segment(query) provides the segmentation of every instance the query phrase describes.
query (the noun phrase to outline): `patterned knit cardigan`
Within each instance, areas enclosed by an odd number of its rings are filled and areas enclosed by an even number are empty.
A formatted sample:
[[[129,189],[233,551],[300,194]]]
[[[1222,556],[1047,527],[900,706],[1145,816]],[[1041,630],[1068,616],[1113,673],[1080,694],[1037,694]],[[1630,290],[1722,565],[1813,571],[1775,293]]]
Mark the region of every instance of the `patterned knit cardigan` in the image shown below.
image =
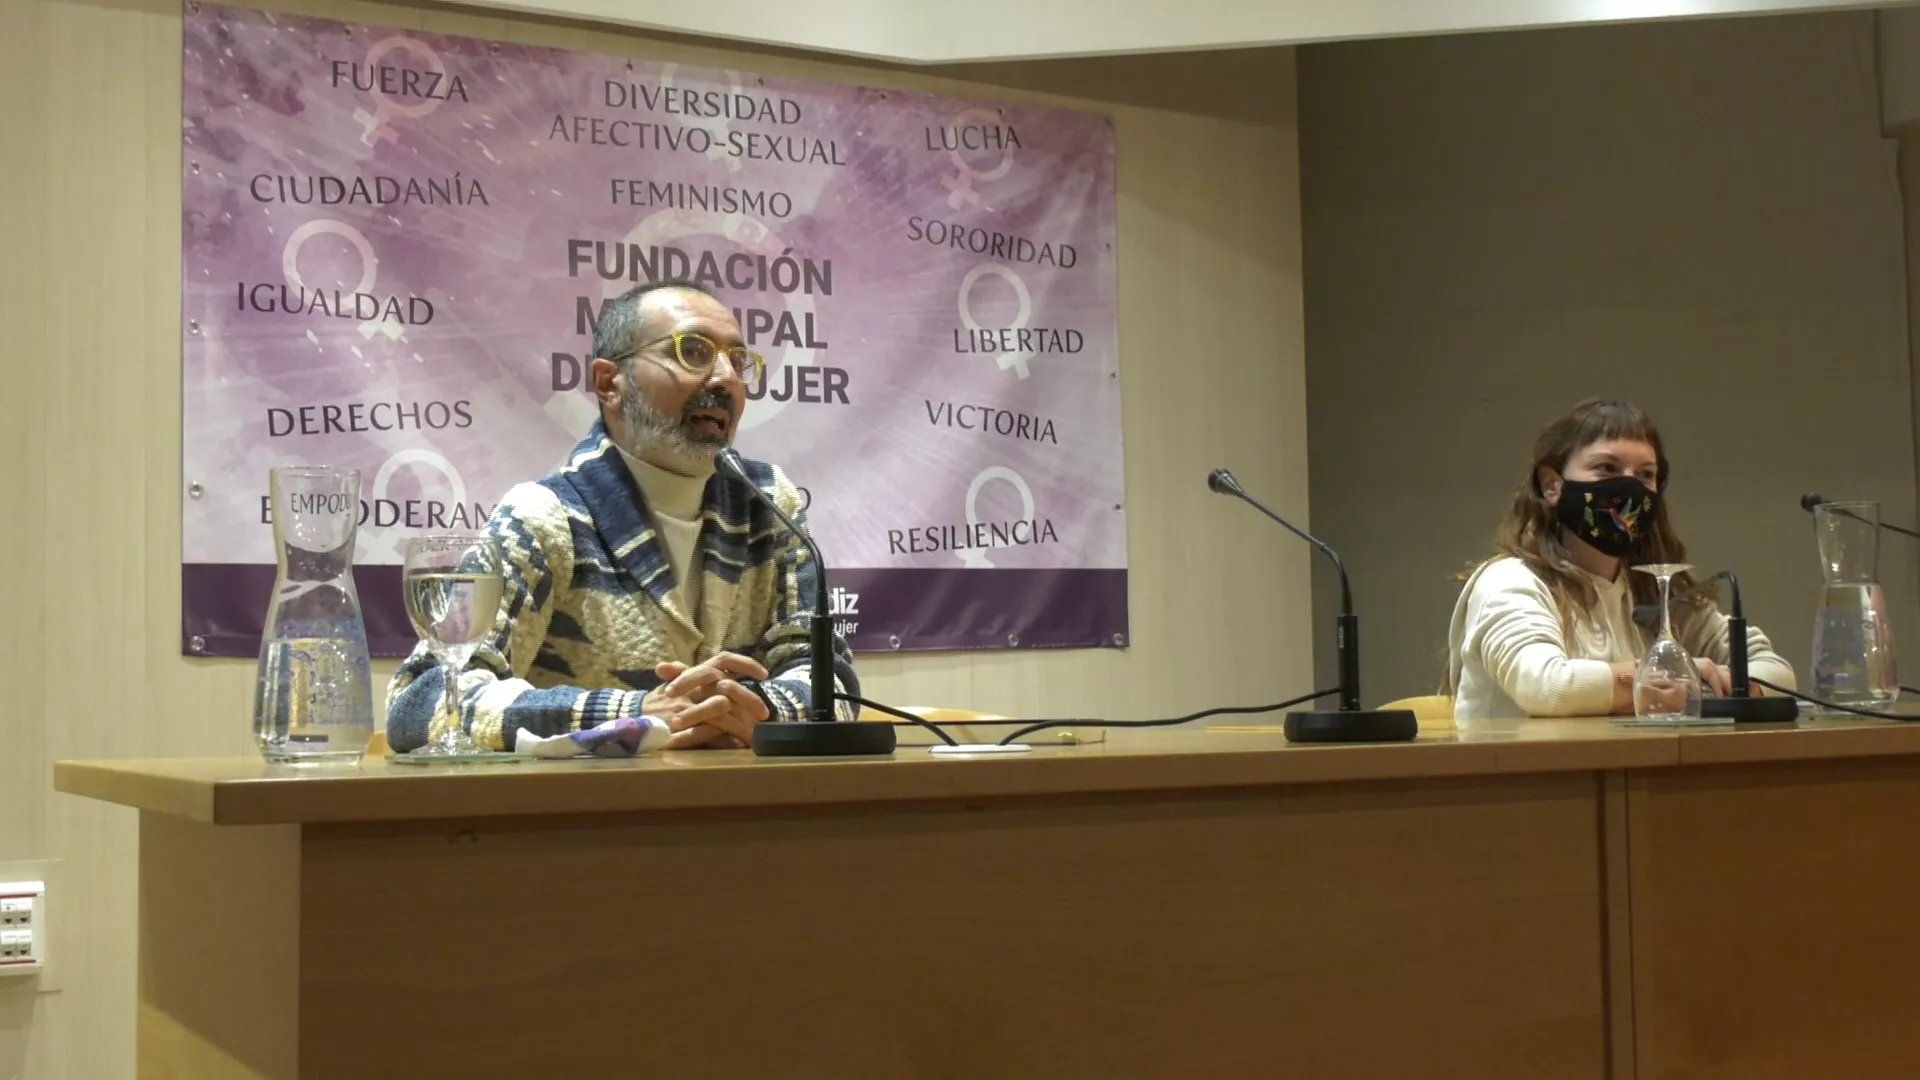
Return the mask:
[[[501,501],[485,525],[505,554],[505,587],[495,628],[459,676],[462,720],[477,741],[494,749],[509,749],[518,728],[544,737],[592,727],[614,717],[639,715],[645,693],[660,685],[653,668],[664,661],[695,663],[726,650],[749,656],[766,666],[771,678],[762,686],[776,722],[805,720],[811,696],[808,622],[819,567],[773,515],[735,482],[715,473],[704,490],[697,571],[702,574],[698,612],[680,610],[673,569],[638,486],[602,424],[597,424],[558,471],[535,483],[516,485]],[[422,643],[397,670],[388,690],[387,736],[394,752],[421,746],[443,720],[445,677]],[[747,461],[747,474],[804,528],[800,491],[773,465]],[[833,662],[839,690],[859,694],[850,652],[836,637]],[[841,702],[840,717],[850,720],[858,710]]]

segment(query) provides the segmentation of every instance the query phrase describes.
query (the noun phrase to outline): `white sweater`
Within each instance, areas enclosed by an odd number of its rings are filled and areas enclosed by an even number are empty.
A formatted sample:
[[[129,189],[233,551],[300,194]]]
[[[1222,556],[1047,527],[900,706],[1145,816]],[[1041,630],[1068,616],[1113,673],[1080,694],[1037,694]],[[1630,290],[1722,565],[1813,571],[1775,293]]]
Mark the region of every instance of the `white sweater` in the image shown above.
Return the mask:
[[[1464,586],[1450,622],[1449,681],[1455,696],[1455,723],[1468,728],[1476,721],[1534,716],[1605,716],[1611,711],[1614,691],[1612,664],[1639,660],[1652,636],[1632,622],[1632,598],[1624,571],[1615,582],[1587,574],[1599,597],[1586,621],[1566,619],[1546,583],[1518,558],[1499,557],[1481,566]],[[1715,608],[1698,614],[1677,629],[1690,655],[1725,664],[1729,660],[1728,620]],[[1748,625],[1749,672],[1752,676],[1789,688],[1795,687],[1793,669],[1774,651],[1764,633]]]

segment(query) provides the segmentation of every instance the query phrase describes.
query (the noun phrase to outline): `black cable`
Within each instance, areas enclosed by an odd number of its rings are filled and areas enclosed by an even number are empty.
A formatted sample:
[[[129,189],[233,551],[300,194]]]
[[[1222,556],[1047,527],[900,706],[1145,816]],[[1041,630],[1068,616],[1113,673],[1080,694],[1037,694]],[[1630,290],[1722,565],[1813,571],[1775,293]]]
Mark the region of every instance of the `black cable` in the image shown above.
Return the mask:
[[[1749,677],[1750,684],[1828,709],[1866,717],[1906,722],[1920,721],[1920,714],[1900,714],[1873,710],[1841,704],[1814,697],[1778,686],[1757,678]]]
[[[1019,729],[1000,740],[1000,745],[1009,745],[1029,734],[1052,727],[1145,728],[1177,725],[1217,715],[1238,715],[1274,712],[1307,702],[1338,694],[1341,690],[1337,687],[1318,691],[1271,705],[1218,707],[1174,718],[1132,721],[1113,721],[1062,719],[1039,721]]]
[[[1900,692],[1904,694],[1909,694],[1920,695],[1920,688],[1910,686],[1902,684],[1899,688]]]
[[[932,722],[907,712],[860,697],[836,693],[835,699],[857,704],[862,707],[905,720],[931,731],[948,746],[958,746],[957,742],[954,738]]]

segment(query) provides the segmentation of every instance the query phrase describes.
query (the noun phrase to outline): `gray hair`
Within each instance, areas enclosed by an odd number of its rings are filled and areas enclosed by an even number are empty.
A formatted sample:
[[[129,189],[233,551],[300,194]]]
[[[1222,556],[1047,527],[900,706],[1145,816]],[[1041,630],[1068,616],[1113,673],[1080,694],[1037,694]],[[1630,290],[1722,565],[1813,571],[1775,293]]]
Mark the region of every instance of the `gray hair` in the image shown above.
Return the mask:
[[[689,290],[718,300],[707,287],[691,280],[671,278],[657,280],[640,285],[605,303],[596,323],[593,344],[593,357],[606,359],[623,358],[623,363],[630,362],[630,355],[643,344],[640,336],[644,329],[641,302],[648,294],[669,289]]]

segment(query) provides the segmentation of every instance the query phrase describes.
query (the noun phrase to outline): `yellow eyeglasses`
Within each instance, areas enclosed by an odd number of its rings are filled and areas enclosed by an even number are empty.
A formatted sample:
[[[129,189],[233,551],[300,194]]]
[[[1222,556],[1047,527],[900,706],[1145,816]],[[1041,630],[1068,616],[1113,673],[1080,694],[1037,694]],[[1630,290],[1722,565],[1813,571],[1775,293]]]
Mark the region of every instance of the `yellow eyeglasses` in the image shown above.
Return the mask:
[[[606,359],[619,361],[670,340],[675,361],[686,370],[697,375],[706,376],[713,370],[722,355],[726,356],[750,394],[758,394],[764,386],[765,363],[762,355],[743,346],[722,347],[704,334],[688,331],[681,332],[650,342],[631,353]]]

